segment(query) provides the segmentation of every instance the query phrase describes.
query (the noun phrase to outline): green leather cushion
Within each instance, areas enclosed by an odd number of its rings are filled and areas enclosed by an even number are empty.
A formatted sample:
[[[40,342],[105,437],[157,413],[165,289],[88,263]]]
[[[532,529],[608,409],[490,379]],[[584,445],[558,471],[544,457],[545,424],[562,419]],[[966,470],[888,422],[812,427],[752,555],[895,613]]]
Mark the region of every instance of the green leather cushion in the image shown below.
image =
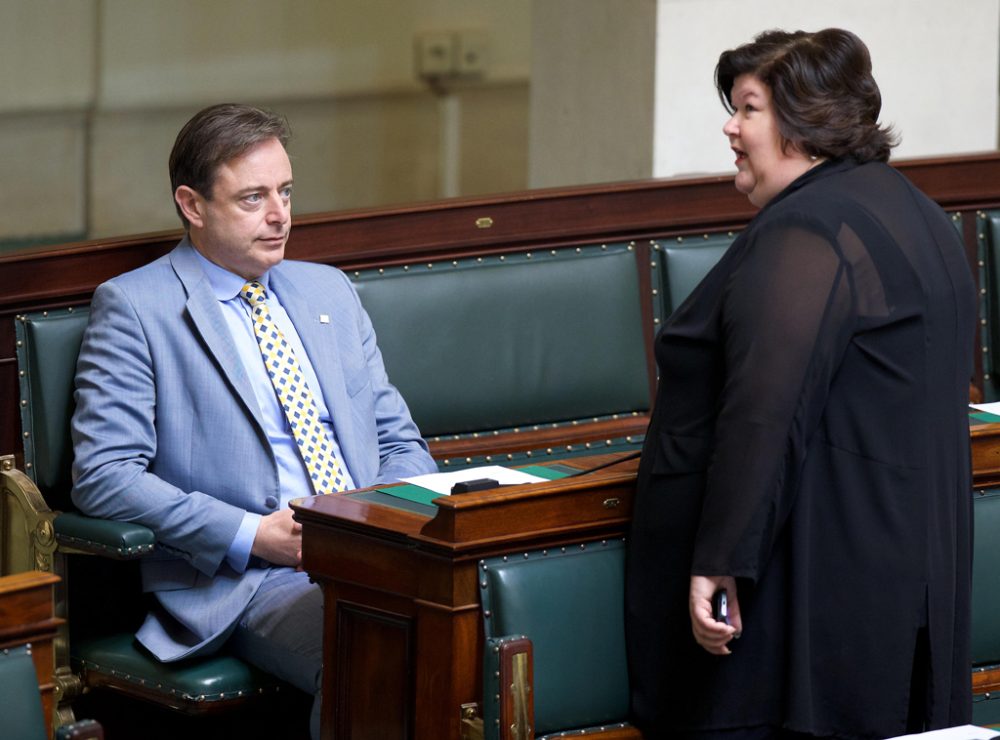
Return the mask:
[[[26,372],[21,378],[21,392],[28,405],[22,405],[22,429],[29,433],[25,441],[26,462],[32,463],[28,471],[42,491],[51,509],[58,510],[73,508],[69,498],[72,449],[69,428],[74,406],[73,397],[76,363],[90,312],[85,308],[31,315],[17,322],[19,368]]]
[[[1000,694],[979,694],[973,696],[972,711],[972,724],[976,726],[983,727],[993,726],[996,729],[1000,724]]]
[[[89,553],[120,559],[129,559],[142,556],[153,551],[155,544],[155,538],[151,529],[138,524],[88,517],[75,512],[67,512],[58,515],[54,521],[54,528],[58,541]]]
[[[629,694],[624,632],[624,547],[622,541],[611,541],[490,559],[482,563],[480,583],[486,638],[523,634],[532,640],[534,659],[535,730],[538,734],[615,722],[628,718]]]
[[[1000,549],[996,545],[997,533],[1000,533],[1000,490],[991,490],[981,494],[974,494],[974,549],[972,591],[972,622],[971,633],[973,665],[983,665],[1000,664],[1000,582],[997,577],[1000,572]]]
[[[669,316],[684,300],[718,261],[733,241],[733,237],[725,234],[715,234],[703,239],[692,237],[673,243],[668,243],[663,249],[661,277],[662,313],[664,317]]]
[[[512,255],[459,262],[384,271],[384,275],[362,274],[355,284],[374,325],[389,377],[401,392],[422,432],[427,436],[519,427],[535,423],[572,420],[649,409],[650,394],[635,253],[622,244],[607,247]]]
[[[229,699],[242,694],[274,689],[280,685],[277,679],[230,655],[222,654],[169,663],[161,663],[153,657],[128,632],[87,640],[73,640],[71,648],[74,671],[90,671],[107,674],[168,693],[183,699],[208,702]]]
[[[0,694],[3,698],[2,729],[0,729],[0,736],[22,740],[45,740],[46,736],[45,722],[41,700],[38,679],[30,651],[25,645],[0,651]]]

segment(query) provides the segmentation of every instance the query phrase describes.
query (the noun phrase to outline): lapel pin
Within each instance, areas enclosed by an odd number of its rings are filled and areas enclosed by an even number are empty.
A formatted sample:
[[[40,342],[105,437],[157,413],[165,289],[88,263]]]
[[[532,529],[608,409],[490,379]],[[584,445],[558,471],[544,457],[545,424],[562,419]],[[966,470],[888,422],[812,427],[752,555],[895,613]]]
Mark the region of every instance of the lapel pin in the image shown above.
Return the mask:
[[[324,324],[328,324],[330,323],[330,319],[329,315],[325,314],[320,314],[319,319],[320,323]]]

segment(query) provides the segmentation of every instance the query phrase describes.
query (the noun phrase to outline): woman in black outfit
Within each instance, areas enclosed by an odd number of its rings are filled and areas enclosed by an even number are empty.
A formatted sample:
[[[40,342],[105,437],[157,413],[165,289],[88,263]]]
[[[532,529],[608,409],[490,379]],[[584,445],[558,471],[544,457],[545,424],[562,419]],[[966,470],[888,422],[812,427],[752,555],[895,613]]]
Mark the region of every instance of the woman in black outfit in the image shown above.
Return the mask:
[[[881,102],[866,46],[851,32],[831,28],[815,33],[772,31],[721,55],[715,75],[719,95],[732,116],[723,129],[736,156],[736,186],[760,211],[714,268],[664,325],[656,340],[660,387],[642,455],[629,549],[626,614],[634,719],[648,737],[741,738],[827,737],[876,738],[967,723],[971,713],[969,640],[971,548],[971,507],[967,407],[975,314],[974,288],[961,242],[949,217],[886,162],[895,137],[877,122]],[[712,619],[711,598],[720,589],[727,591],[731,625]]]

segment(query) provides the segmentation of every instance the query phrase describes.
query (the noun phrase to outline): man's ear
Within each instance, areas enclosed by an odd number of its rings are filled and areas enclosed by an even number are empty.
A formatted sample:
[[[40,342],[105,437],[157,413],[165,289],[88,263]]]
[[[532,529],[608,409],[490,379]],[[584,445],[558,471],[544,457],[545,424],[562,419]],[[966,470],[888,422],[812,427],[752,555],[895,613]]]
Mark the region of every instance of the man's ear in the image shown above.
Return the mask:
[[[204,216],[205,200],[199,193],[188,186],[182,185],[175,190],[174,199],[184,216],[193,227],[200,228],[204,227]]]

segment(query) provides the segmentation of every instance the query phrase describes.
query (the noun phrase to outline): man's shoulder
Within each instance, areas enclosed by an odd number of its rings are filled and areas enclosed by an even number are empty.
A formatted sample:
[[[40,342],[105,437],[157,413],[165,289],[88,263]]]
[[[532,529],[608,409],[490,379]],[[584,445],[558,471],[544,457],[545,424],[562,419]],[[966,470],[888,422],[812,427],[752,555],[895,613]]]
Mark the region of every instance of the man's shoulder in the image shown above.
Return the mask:
[[[305,293],[323,295],[331,291],[349,290],[350,280],[344,272],[335,267],[318,263],[286,259],[271,269],[272,275],[276,275],[282,280],[290,282],[300,291]]]
[[[272,270],[289,275],[306,275],[320,279],[325,278],[344,278],[346,277],[342,271],[333,266],[320,263],[289,259],[285,259],[273,268]]]
[[[111,278],[97,287],[94,296],[94,301],[108,300],[115,301],[123,298],[133,305],[147,305],[156,306],[173,301],[172,296],[183,295],[183,287],[170,261],[170,252],[144,265]]]
[[[115,276],[106,281],[103,285],[113,285],[123,289],[127,289],[136,286],[144,286],[151,282],[162,282],[167,274],[173,274],[168,253],[146,264]]]

